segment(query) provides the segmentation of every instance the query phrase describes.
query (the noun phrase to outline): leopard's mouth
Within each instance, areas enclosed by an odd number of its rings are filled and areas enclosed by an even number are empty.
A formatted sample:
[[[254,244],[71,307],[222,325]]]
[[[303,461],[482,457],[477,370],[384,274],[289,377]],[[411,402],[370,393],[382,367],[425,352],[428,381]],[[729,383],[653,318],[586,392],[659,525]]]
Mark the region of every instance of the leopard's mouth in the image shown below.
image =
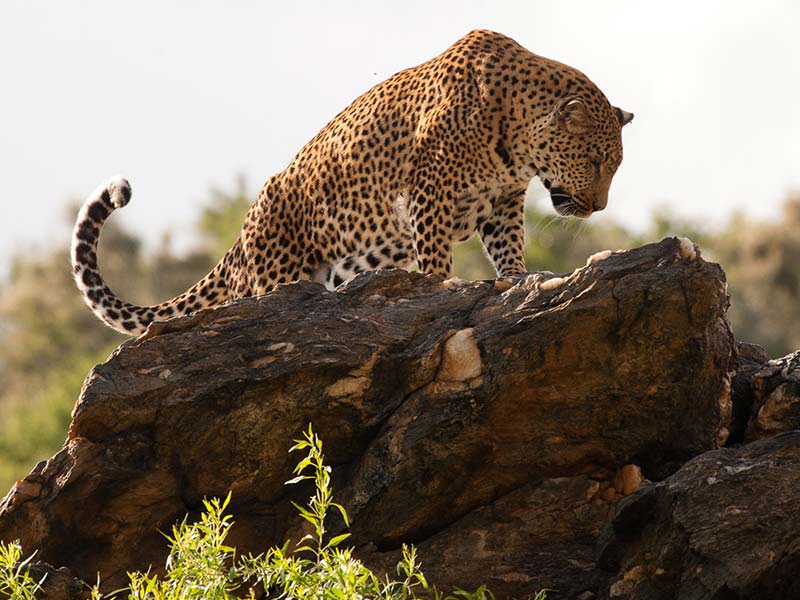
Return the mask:
[[[576,202],[571,195],[567,191],[560,187],[551,187],[546,181],[545,185],[550,191],[551,201],[556,212],[562,216],[574,216],[580,218],[586,218],[591,215],[593,211],[584,207],[581,202]]]
[[[563,188],[558,185],[553,186],[553,182],[546,178],[542,178],[541,180],[545,188],[549,191],[552,204],[557,214],[567,217],[574,216],[580,218],[587,218],[594,212],[589,208],[587,209],[582,202],[575,200],[572,195]]]

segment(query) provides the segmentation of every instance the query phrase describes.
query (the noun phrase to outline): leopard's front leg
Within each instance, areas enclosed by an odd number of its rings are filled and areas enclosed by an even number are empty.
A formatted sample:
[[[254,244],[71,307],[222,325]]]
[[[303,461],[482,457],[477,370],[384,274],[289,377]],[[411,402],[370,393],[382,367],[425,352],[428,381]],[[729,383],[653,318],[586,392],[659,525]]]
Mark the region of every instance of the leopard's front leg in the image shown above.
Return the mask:
[[[496,200],[491,214],[479,224],[478,230],[485,249],[491,260],[498,275],[502,277],[515,275],[526,272],[526,267],[524,257],[525,237],[524,220],[524,205],[525,189]]]
[[[451,192],[441,187],[438,178],[426,171],[418,174],[415,185],[410,194],[410,218],[414,239],[414,245],[418,267],[424,273],[440,274],[448,278],[452,277],[452,247],[454,200]]]

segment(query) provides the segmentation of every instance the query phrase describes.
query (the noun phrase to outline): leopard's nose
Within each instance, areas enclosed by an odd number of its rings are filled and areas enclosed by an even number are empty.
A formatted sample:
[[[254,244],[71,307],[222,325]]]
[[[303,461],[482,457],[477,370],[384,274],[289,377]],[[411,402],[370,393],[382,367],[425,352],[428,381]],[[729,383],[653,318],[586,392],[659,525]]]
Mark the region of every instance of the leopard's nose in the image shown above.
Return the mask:
[[[606,191],[600,192],[593,202],[593,209],[595,212],[603,210],[607,206],[608,198],[608,194],[607,189]]]

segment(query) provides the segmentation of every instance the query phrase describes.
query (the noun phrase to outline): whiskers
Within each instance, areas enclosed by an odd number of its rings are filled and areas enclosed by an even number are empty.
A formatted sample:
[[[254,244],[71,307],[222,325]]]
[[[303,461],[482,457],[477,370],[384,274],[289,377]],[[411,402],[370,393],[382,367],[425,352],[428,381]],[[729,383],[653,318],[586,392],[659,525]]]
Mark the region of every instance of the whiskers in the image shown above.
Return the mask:
[[[563,241],[570,240],[566,243],[573,243],[590,227],[586,219],[581,217],[589,212],[570,195],[560,189],[551,189],[548,198],[552,203],[553,211],[544,211],[529,227],[528,231],[538,243],[548,247],[554,243],[560,237]]]
[[[569,229],[574,223],[574,230],[571,241],[575,242],[581,234],[582,234],[586,231],[589,225],[588,221],[585,219],[569,219],[570,227],[566,228]]]
[[[544,233],[551,224],[558,219],[558,216],[545,212],[543,212],[535,223],[532,228],[533,232],[540,235],[540,234]],[[544,221],[544,225],[542,225]]]
[[[547,239],[546,233],[550,230],[552,237],[554,230],[556,237],[564,236],[575,242],[587,229],[589,225],[586,219],[576,217],[584,212],[582,208],[573,201],[571,201],[557,207],[555,212],[550,212],[541,214],[532,226],[530,231],[537,239],[542,240]],[[555,225],[556,229],[551,229]]]

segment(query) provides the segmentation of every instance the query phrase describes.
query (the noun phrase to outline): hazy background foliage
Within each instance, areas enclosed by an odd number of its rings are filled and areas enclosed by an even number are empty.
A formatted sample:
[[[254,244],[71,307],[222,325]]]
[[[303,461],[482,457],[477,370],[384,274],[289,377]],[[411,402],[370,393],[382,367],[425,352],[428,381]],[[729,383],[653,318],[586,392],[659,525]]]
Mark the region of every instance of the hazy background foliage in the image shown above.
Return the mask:
[[[90,366],[104,360],[125,337],[102,325],[84,305],[71,279],[67,244],[61,242],[37,254],[20,254],[13,261],[9,277],[0,286],[0,495],[32,468],[36,462],[50,456],[65,440],[71,411]],[[722,263],[727,273],[732,304],[730,316],[737,339],[763,344],[774,357],[800,348],[800,194],[785,198],[782,218],[761,223],[737,214],[717,229],[673,217],[667,210],[657,212],[646,232],[634,234],[619,224],[556,218],[549,207],[528,209],[526,259],[529,270],[567,272],[584,264],[588,255],[604,249],[630,248],[671,235],[686,235],[701,246],[704,258]],[[140,303],[158,302],[183,291],[212,267],[237,236],[245,212],[254,194],[240,178],[230,191],[211,189],[195,224],[197,244],[188,253],[176,254],[167,238],[152,253],[143,253],[139,234],[121,229],[113,218],[104,229],[100,252],[100,266],[111,287],[125,298]],[[456,275],[466,279],[486,279],[495,276],[476,238],[456,248]],[[75,203],[65,212],[64,227],[68,231],[78,207]]]

